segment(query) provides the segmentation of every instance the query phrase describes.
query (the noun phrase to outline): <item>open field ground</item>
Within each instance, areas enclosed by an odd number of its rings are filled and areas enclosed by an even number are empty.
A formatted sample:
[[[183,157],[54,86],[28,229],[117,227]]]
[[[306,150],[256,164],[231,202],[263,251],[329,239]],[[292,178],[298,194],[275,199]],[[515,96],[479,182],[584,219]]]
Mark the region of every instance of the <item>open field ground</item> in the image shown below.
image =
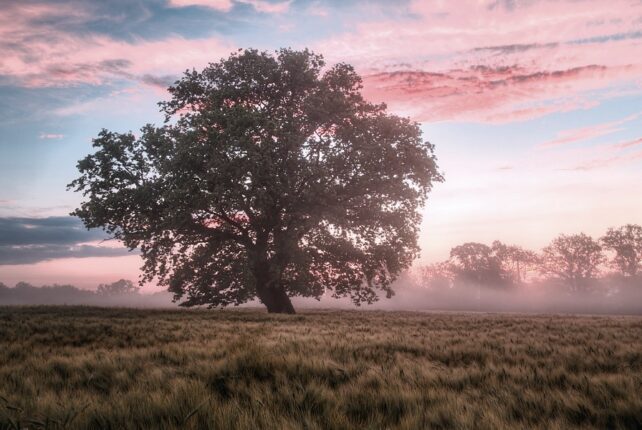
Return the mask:
[[[295,316],[274,316],[252,310],[235,311],[137,310],[78,307],[0,308],[0,428],[272,428],[276,429],[421,428],[642,428],[642,317],[592,317],[332,311],[305,312]]]

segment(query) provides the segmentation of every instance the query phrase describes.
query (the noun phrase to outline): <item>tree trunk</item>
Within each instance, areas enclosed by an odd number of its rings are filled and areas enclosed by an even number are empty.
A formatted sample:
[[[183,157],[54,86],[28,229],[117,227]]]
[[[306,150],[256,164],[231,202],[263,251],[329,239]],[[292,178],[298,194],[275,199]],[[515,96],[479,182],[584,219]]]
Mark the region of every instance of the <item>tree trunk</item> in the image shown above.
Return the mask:
[[[268,287],[263,295],[265,299],[260,299],[266,306],[269,313],[276,313],[295,314],[295,310],[288,295],[282,287],[276,285],[272,287]]]
[[[260,300],[266,307],[269,313],[278,313],[295,314],[294,308],[285,290],[271,274],[269,268],[269,264],[265,262],[257,264],[254,271],[256,282],[256,289],[257,295]]]

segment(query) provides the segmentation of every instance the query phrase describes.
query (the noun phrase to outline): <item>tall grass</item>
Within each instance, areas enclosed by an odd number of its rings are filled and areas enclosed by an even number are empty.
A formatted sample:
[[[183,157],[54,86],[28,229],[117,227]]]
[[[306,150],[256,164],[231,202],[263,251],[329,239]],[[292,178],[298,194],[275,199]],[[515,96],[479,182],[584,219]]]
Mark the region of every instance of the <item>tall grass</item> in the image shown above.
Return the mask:
[[[581,317],[338,311],[316,311],[293,316],[273,316],[257,311],[135,310],[77,307],[0,308],[0,428],[110,428],[239,428],[243,429],[456,428],[642,428],[642,317]]]

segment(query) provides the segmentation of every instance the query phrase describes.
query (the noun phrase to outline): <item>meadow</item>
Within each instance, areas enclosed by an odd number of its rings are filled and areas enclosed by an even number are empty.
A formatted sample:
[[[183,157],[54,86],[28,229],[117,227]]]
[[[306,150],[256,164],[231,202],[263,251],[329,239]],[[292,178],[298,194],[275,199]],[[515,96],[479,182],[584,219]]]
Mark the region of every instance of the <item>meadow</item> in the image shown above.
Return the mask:
[[[642,317],[631,317],[387,312],[379,311],[308,311],[292,316],[270,315],[258,310],[145,310],[62,306],[58,307],[0,307],[0,429],[46,428],[91,429],[238,428],[242,429],[461,428],[499,429],[504,428],[642,428]]]

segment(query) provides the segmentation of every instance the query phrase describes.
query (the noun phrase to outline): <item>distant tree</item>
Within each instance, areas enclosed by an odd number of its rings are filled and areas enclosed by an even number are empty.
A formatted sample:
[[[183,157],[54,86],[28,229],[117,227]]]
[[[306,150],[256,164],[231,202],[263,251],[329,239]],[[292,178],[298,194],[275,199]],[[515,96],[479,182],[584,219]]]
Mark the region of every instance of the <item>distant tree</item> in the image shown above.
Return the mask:
[[[15,284],[14,288],[0,288],[0,300],[2,304],[23,305],[42,305],[65,304],[88,304],[96,295],[93,291],[83,290],[77,288],[71,285],[62,285],[56,284],[37,287],[29,283],[21,281]]]
[[[386,113],[386,106],[368,103],[361,95],[361,78],[345,63],[326,68],[322,57],[309,52],[284,49],[273,55],[252,50],[241,51],[202,70],[189,72],[169,90],[172,99],[160,104],[168,122],[163,127],[145,126],[139,136],[102,131],[93,143],[97,151],[79,162],[80,177],[69,185],[88,199],[72,214],[80,217],[88,228],[103,227],[130,248],[140,248],[144,261],[142,281],[155,279],[185,305],[223,306],[243,303],[257,296],[270,312],[294,312],[290,296],[321,297],[327,290],[335,297],[349,296],[356,304],[376,301],[378,289],[392,296],[391,282],[417,257],[420,210],[434,182],[441,181],[431,143],[423,141],[418,123]]]
[[[598,275],[600,266],[605,260],[600,243],[587,235],[583,233],[572,235],[561,235],[554,239],[551,244],[543,249],[541,260],[542,271],[547,275],[562,281],[573,291],[586,291]]]
[[[454,274],[453,275],[452,264],[448,261],[437,263],[422,266],[418,268],[419,284],[424,287],[439,290],[444,290],[452,287]]]
[[[507,245],[499,241],[494,241],[491,248],[493,253],[499,261],[502,271],[506,274],[510,274],[513,283],[517,284],[521,284],[524,280],[528,272],[535,269],[538,258],[536,253],[515,245]]]
[[[610,264],[617,269],[623,275],[629,277],[634,277],[638,275],[642,267],[642,227],[638,225],[628,224],[619,228],[610,228],[607,232],[601,239],[603,247],[614,252],[614,256]]]
[[[458,283],[468,283],[482,286],[495,287],[502,287],[507,285],[508,278],[507,274],[502,267],[501,261],[490,246],[484,244],[472,242],[468,242],[451,249],[450,256],[453,263],[452,269],[454,272]]]
[[[100,284],[97,288],[96,293],[102,296],[115,296],[132,294],[136,294],[139,292],[140,288],[131,281],[129,280],[121,279],[117,281],[110,284]]]

